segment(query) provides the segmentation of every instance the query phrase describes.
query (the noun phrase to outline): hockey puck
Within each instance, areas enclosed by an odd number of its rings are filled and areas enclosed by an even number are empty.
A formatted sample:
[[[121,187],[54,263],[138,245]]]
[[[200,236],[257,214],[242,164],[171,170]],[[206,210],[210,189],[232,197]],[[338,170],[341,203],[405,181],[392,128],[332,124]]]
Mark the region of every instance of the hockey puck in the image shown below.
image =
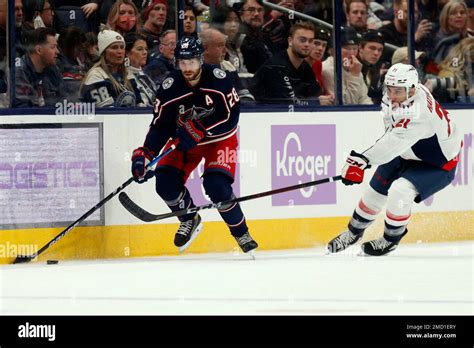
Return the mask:
[[[47,260],[47,264],[58,264],[58,260]]]

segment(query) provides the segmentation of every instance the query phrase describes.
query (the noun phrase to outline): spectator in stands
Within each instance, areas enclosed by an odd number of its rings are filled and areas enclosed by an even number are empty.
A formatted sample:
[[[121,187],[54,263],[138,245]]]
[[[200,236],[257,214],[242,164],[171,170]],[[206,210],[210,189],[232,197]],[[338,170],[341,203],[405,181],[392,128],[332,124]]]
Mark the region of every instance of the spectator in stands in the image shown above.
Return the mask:
[[[316,80],[320,86],[322,90],[324,95],[330,95],[327,90],[324,81],[322,74],[322,62],[324,59],[325,53],[331,38],[330,32],[324,29],[320,28],[315,28],[315,38],[312,43],[312,48],[309,56],[305,58],[306,62],[310,65],[313,71]]]
[[[160,45],[160,36],[162,35],[164,27],[166,22],[168,7],[166,0],[153,0],[151,4],[146,8],[143,14],[144,24],[141,33],[146,36],[149,52],[149,57],[158,57],[160,54],[159,43]]]
[[[16,67],[16,78],[15,83],[16,93],[15,106],[54,106],[57,102],[61,102],[64,96],[63,91],[63,79],[56,65],[56,63],[59,52],[57,45],[56,32],[51,28],[40,28],[31,32],[28,37],[27,48],[27,53],[20,59],[20,65]]]
[[[85,65],[85,45],[87,40],[84,32],[80,28],[72,26],[73,27],[67,27],[62,29],[58,40],[58,44],[60,52],[58,59],[57,65],[63,77],[64,83],[64,92],[67,96],[69,101],[79,101],[80,96],[79,93],[81,82],[88,71]]]
[[[357,32],[361,33],[367,30],[368,7],[365,0],[348,0],[345,7],[347,22],[347,26],[354,28]]]
[[[31,21],[34,29],[45,27],[53,27],[54,10],[51,4],[48,0],[35,0],[31,5],[35,4],[34,11],[34,15]],[[26,16],[27,11],[25,7],[25,20],[24,24],[31,19]]]
[[[408,52],[408,48],[405,46],[406,47],[401,47],[396,50],[395,51],[392,57],[391,64],[392,65],[399,63],[409,64]],[[420,59],[424,52],[415,51],[415,61],[416,59],[415,67],[420,65]]]
[[[362,74],[362,64],[357,58],[359,46],[359,37],[355,30],[351,27],[346,27],[342,29],[341,35],[342,57],[342,80],[343,104],[374,104],[368,96],[368,90]],[[334,82],[334,69],[333,48],[329,48],[330,55],[323,63],[323,78],[329,92],[333,94],[335,93]]]
[[[140,14],[135,4],[130,0],[117,0],[114,4],[110,10],[107,20],[107,24],[110,29],[117,32],[122,35],[123,35],[129,32],[137,32],[141,27],[141,23]]]
[[[289,46],[287,50],[280,52],[276,54],[262,65],[254,76],[250,90],[257,100],[268,102],[290,102],[299,104],[304,103],[302,99],[317,100],[322,92],[321,88],[315,79],[310,66],[304,59],[309,56],[314,38],[314,26],[310,23],[301,22],[292,26],[288,40]],[[320,104],[327,105],[328,98],[322,96],[320,100]]]
[[[89,32],[85,34],[86,38],[86,41],[84,49],[85,61],[84,60],[86,70],[89,71],[95,63],[99,60],[98,47],[98,42],[96,34],[93,32]]]
[[[81,86],[81,94],[84,102],[95,103],[97,107],[132,107],[141,102],[139,92],[129,79],[127,70],[125,66],[125,45],[124,38],[117,32],[102,27],[98,35],[98,46],[100,59],[86,75]]]
[[[242,22],[241,31],[245,35],[241,47],[241,51],[244,59],[244,63],[249,73],[255,73],[267,59],[271,58],[273,54],[271,41],[269,37],[261,31],[262,26],[264,22],[264,9],[262,0],[244,0],[240,9],[240,14]]]
[[[23,0],[15,0],[14,4],[15,6],[15,24],[16,32],[15,41],[16,53],[16,57],[22,57],[26,52],[26,35],[23,35],[23,31],[24,11],[23,12],[24,7],[22,1]]]
[[[380,28],[383,24],[382,20],[380,19],[379,15],[382,15],[385,9],[384,6],[377,2],[372,0],[368,0],[368,7],[367,28],[370,29],[380,29]]]
[[[157,86],[161,84],[168,72],[175,69],[174,64],[174,53],[176,46],[176,32],[173,30],[166,30],[162,35],[160,39],[160,43],[159,47],[160,55],[150,58],[144,70],[147,75],[154,81]]]
[[[357,59],[362,63],[362,74],[368,89],[368,96],[371,97],[374,104],[380,104],[383,94],[383,77],[390,66],[389,64],[383,65],[381,59],[384,48],[384,39],[382,34],[376,30],[370,30],[362,35]]]
[[[199,36],[202,42],[204,49],[203,59],[204,57],[204,63],[218,66],[223,70],[230,75],[233,81],[234,85],[241,100],[249,100],[254,101],[255,99],[248,89],[244,88],[236,70],[233,64],[225,59],[226,53],[226,36],[221,32],[213,28],[209,28],[201,32]]]
[[[467,0],[466,3],[468,10],[468,29],[467,29],[469,37],[470,36],[474,36],[474,0]]]
[[[384,35],[385,42],[400,47],[407,46],[407,32],[408,10],[408,5],[407,0],[394,0],[394,6],[393,10],[394,18],[392,22],[381,27],[380,32]],[[422,51],[428,51],[432,50],[433,46],[432,33],[433,25],[428,19],[423,19],[416,25],[415,40],[415,49]],[[384,60],[390,60],[393,53],[392,51],[384,55]],[[415,1],[415,18],[418,18],[418,8]]]
[[[139,90],[141,97],[141,102],[136,106],[145,107],[152,107],[154,102],[156,93],[156,86],[149,76],[144,73],[143,68],[147,62],[148,52],[146,39],[143,35],[136,33],[129,33],[124,36],[126,46],[125,47],[128,60],[128,76],[131,81],[134,80],[138,90]]]
[[[288,48],[288,44],[289,30],[296,20],[296,18],[292,12],[286,13],[275,10],[271,10],[268,16],[268,21],[265,22],[262,27],[262,32],[270,38],[272,44],[272,48],[273,52],[279,52]],[[293,11],[295,8],[295,0],[283,0],[278,3],[279,5]]]
[[[221,31],[227,36],[226,45],[227,51],[226,60],[230,61],[234,66],[238,73],[247,73],[247,69],[245,66],[243,56],[241,50],[241,46],[246,35],[240,33],[240,28],[241,24],[238,13],[234,8],[230,8],[226,6],[220,6],[217,10],[214,16],[212,25]]]
[[[446,57],[450,51],[460,40],[468,36],[468,11],[466,3],[462,0],[450,0],[443,8],[440,15],[440,28],[436,36],[436,40],[437,44],[434,50],[434,60],[437,64]]]
[[[424,63],[426,61],[427,55],[423,52],[415,51],[415,64],[414,65],[418,72],[419,79],[423,84],[424,82],[426,73]],[[392,57],[391,64],[392,65],[399,63],[409,64],[408,51],[408,47],[402,47],[395,50],[395,51]]]
[[[474,37],[469,37],[462,40],[450,50],[448,55],[439,65],[440,71],[437,78],[430,80],[425,85],[430,89],[437,100],[441,102],[465,102],[467,101],[474,102]]]
[[[197,34],[197,19],[196,14],[191,6],[185,6],[184,16],[183,23],[183,27],[184,35],[187,36],[196,36]]]

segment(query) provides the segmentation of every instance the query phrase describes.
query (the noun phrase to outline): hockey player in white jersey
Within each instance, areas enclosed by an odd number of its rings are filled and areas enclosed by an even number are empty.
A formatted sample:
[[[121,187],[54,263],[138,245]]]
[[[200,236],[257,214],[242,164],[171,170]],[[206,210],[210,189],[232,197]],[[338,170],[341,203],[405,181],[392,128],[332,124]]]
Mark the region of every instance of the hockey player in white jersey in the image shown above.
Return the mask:
[[[417,71],[412,65],[399,63],[392,66],[388,71],[385,78],[385,90],[382,102],[382,110],[386,133],[374,145],[361,153],[352,150],[342,170],[342,180],[345,185],[362,184],[365,169],[378,165],[369,185],[356,207],[346,230],[328,243],[328,250],[333,253],[341,251],[354,244],[362,238],[364,232],[386,205],[386,212],[383,236],[375,240],[363,243],[361,247],[365,254],[377,256],[384,255],[394,250],[407,232],[407,226],[410,219],[413,202],[418,203],[444,188],[453,181],[462,143],[461,134],[450,115],[440,105],[423,85],[419,84]]]

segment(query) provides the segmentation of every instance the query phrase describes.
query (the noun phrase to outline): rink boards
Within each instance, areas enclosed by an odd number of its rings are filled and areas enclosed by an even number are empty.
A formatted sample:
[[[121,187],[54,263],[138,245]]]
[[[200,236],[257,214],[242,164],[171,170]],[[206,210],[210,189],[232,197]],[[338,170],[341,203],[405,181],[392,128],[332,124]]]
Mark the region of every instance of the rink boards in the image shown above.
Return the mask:
[[[22,246],[41,247],[61,231],[70,222],[75,220],[121,184],[130,176],[130,152],[142,144],[152,115],[127,115],[63,116],[0,116],[0,124],[61,124],[71,126],[48,131],[30,132],[27,137],[20,137],[26,130],[19,128],[15,130],[16,137],[2,138],[0,165],[0,263],[8,263]],[[237,177],[234,187],[237,197],[337,175],[351,149],[363,151],[384,133],[380,112],[352,112],[282,113],[242,113],[239,132],[240,149],[238,154],[225,152],[221,155],[238,161]],[[249,201],[242,204],[252,234],[262,249],[279,249],[309,247],[323,244],[343,229],[370,176],[370,170],[363,186],[347,187],[338,182]],[[43,255],[39,259],[64,259],[134,257],[177,253],[172,240],[178,224],[172,219],[146,225],[130,215],[115,198],[106,204],[102,215],[97,213],[92,216],[91,226],[76,228]],[[409,232],[404,242],[436,242],[474,239],[472,134],[474,128],[471,110],[451,110],[450,117],[455,119],[463,134],[464,144],[455,180],[450,186],[430,199],[415,206]],[[202,213],[205,224],[203,232],[188,251],[196,253],[236,250],[236,244],[216,211],[209,210]],[[167,213],[167,208],[155,193],[153,180],[141,185],[133,183],[125,190],[137,203],[153,213]],[[197,205],[208,203],[200,185],[201,166],[190,178],[188,185]],[[368,238],[382,233],[383,222],[381,217],[367,233]]]

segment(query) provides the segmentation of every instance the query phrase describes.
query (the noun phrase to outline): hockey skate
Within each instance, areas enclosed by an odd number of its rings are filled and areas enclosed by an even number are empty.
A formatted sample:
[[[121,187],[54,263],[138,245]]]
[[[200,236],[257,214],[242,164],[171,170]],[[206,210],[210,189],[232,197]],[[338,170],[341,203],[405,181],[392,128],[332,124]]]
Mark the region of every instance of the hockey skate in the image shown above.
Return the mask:
[[[368,255],[375,256],[380,256],[385,255],[395,250],[403,237],[409,230],[405,230],[405,231],[400,237],[397,241],[390,241],[385,238],[385,235],[377,239],[367,242],[363,243],[361,246],[363,252]]]
[[[334,253],[339,252],[358,242],[362,237],[364,233],[355,234],[350,231],[351,230],[347,230],[343,232],[338,236],[330,241],[327,246],[329,253]]]
[[[244,253],[247,253],[257,248],[258,246],[257,242],[253,240],[253,239],[247,231],[246,233],[239,237],[234,236],[237,242]]]
[[[175,235],[174,243],[178,248],[180,253],[184,252],[191,244],[192,242],[197,236],[201,231],[203,226],[201,218],[199,214],[196,214],[195,217],[189,220],[182,222],[181,223]]]

